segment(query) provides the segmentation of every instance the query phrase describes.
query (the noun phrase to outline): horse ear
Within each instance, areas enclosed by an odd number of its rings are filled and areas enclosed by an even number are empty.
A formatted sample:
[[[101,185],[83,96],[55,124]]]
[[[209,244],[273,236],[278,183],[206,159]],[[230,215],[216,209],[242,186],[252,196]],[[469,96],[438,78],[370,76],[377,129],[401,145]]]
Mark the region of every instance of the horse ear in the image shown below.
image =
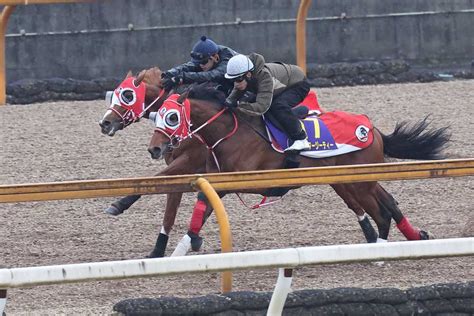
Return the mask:
[[[126,79],[133,76],[133,74],[131,70],[129,70],[126,75],[125,79]]]
[[[135,86],[136,86],[140,85],[143,80],[145,77],[147,70],[142,70],[138,75],[136,79],[134,81]]]
[[[189,94],[189,90],[186,91],[180,95],[178,99],[177,100],[178,103],[183,103],[186,98],[187,98]]]

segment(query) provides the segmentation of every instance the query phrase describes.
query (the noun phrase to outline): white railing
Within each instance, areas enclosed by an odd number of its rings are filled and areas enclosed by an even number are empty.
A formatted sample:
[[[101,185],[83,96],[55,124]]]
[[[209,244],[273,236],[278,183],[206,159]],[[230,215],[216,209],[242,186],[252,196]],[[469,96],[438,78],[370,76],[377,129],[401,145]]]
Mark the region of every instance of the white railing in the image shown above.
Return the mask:
[[[18,287],[28,287],[40,285],[132,278],[163,276],[190,273],[269,268],[285,268],[290,269],[298,266],[386,260],[421,259],[440,257],[467,256],[474,256],[474,238],[456,238],[452,239],[365,244],[325,246],[280,249],[230,253],[213,254],[194,256],[118,261],[18,268],[0,269],[0,290]],[[281,312],[291,284],[291,273],[287,275],[280,269],[280,275],[269,308],[268,314],[277,314]],[[0,298],[0,307],[2,307],[2,298]],[[0,308],[0,313],[4,311]]]

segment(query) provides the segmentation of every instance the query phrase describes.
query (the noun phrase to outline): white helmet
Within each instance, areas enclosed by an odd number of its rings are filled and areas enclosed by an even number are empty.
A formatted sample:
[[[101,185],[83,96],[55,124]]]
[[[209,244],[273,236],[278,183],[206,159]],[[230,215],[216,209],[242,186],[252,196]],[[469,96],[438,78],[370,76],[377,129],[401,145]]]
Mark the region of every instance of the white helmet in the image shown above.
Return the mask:
[[[236,78],[254,69],[254,66],[252,62],[247,56],[240,54],[233,56],[228,62],[226,71],[225,78],[230,79]]]

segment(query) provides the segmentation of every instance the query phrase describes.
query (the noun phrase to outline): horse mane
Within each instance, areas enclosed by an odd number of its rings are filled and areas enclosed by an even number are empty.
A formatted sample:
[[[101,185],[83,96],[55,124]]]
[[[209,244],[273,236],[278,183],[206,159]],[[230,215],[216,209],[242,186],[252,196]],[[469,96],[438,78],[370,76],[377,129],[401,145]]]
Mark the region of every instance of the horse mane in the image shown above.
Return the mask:
[[[188,97],[192,99],[208,101],[215,103],[222,107],[226,97],[223,91],[218,90],[218,86],[214,83],[207,82],[209,83],[196,84],[191,86],[189,89]]]
[[[162,70],[158,67],[154,67],[147,69],[143,70],[137,74],[137,77],[144,72],[144,76],[143,81],[144,82],[150,85],[158,86],[161,82],[161,76]]]

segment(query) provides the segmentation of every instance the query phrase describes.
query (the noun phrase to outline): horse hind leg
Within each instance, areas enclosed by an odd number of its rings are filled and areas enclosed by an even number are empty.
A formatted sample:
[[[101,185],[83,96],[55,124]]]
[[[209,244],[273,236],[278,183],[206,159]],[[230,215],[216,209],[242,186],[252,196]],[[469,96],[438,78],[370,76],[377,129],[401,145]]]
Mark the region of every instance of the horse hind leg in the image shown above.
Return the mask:
[[[350,187],[346,185],[339,184],[337,185],[331,185],[335,191],[343,200],[349,209],[351,209],[356,215],[358,219],[358,222],[368,243],[375,243],[378,237],[377,233],[370,222],[368,217],[364,210],[357,201],[350,191]]]
[[[403,215],[401,211],[398,206],[397,202],[390,193],[389,193],[379,184],[377,184],[376,193],[379,206],[392,214],[392,217],[395,221],[397,227],[402,234],[409,240],[421,240],[434,239],[434,236],[430,233],[412,226],[407,217]]]
[[[363,208],[370,216],[375,222],[378,228],[379,238],[377,238],[377,242],[383,242],[387,241],[389,234],[391,222],[392,217],[390,212],[385,209],[380,207],[375,195],[375,190],[374,190],[376,183],[372,182],[364,182],[366,183],[348,184],[348,185],[356,198],[358,202]]]

